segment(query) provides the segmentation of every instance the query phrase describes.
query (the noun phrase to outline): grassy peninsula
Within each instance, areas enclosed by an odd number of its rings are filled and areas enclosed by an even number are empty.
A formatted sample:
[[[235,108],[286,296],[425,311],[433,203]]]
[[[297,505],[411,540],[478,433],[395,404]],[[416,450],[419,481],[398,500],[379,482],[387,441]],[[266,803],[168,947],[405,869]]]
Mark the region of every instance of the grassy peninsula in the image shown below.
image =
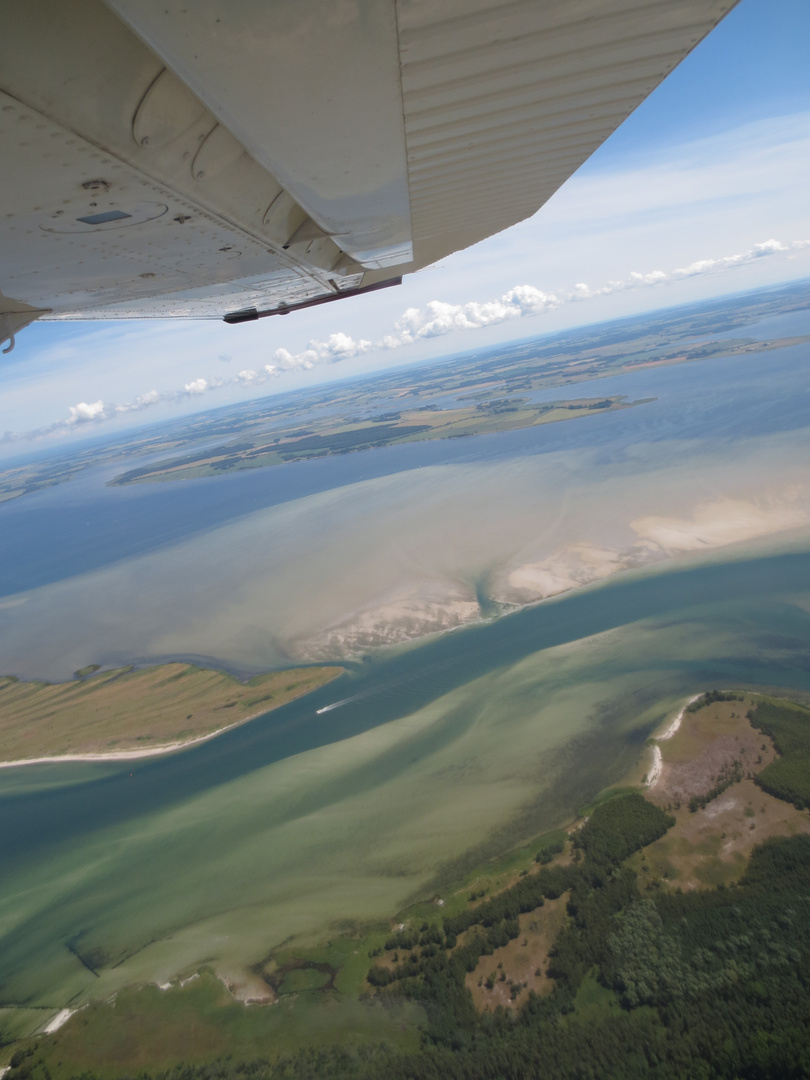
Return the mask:
[[[186,663],[169,663],[140,669],[128,667],[101,672],[93,664],[78,671],[74,680],[66,683],[24,682],[10,676],[0,677],[0,763],[59,756],[136,753],[198,739],[278,707],[321,686],[342,674],[342,667],[311,667],[267,673],[244,682],[227,673]]]

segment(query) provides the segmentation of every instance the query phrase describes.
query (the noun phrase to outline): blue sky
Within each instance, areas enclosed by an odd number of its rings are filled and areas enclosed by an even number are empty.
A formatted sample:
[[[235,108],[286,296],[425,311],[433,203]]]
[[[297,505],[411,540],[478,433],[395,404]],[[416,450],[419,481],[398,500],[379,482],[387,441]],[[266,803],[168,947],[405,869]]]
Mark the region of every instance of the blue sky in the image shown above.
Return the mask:
[[[0,369],[0,430],[17,436],[0,444],[0,452],[14,455],[50,444],[63,446],[65,436],[121,432],[123,427],[462,350],[810,275],[810,64],[810,4],[805,0],[741,0],[740,4],[579,171],[533,218],[411,277],[400,288],[280,319],[234,327],[208,322],[40,324],[25,330]]]

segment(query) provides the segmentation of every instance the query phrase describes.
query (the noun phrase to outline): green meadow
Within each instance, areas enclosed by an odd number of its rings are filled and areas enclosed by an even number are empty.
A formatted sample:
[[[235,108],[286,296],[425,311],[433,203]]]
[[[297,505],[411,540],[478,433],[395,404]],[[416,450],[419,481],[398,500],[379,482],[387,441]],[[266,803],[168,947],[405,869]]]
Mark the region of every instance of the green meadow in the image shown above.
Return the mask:
[[[225,1057],[235,1050],[251,1059],[290,1053],[320,1042],[350,1050],[382,1041],[405,1052],[418,1049],[420,1028],[425,1022],[425,1010],[408,1001],[385,1005],[311,991],[282,996],[275,1006],[247,1007],[233,1000],[226,989],[208,968],[199,977],[184,987],[162,992],[156,985],[123,990],[113,1003],[93,1005],[82,1011],[77,1020],[60,1032],[49,1057],[49,1071],[58,1078],[88,1070],[97,1075],[113,1077],[147,1068],[170,1067],[181,1061],[198,1062]]]

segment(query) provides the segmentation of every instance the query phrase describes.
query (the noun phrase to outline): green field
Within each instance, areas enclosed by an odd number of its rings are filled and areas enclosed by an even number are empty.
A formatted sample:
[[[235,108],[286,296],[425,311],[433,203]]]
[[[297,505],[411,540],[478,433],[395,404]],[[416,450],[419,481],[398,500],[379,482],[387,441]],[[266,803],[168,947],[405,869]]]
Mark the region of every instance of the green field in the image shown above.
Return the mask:
[[[54,1047],[49,1055],[49,1071],[57,1077],[90,1070],[99,1075],[113,1077],[147,1068],[151,1070],[172,1067],[180,1061],[203,1062],[232,1055],[235,1049],[247,1058],[274,1057],[300,1050],[316,1042],[349,1049],[382,1042],[411,1052],[419,1046],[419,1030],[425,1021],[425,1013],[418,1005],[404,1001],[387,1008],[377,1002],[363,1002],[334,993],[300,992],[282,998],[274,1007],[248,1007],[234,1000],[211,972],[205,969],[198,978],[181,988],[163,992],[154,985],[121,991],[113,1004],[89,1006],[57,1036],[45,1037],[42,1045]]]

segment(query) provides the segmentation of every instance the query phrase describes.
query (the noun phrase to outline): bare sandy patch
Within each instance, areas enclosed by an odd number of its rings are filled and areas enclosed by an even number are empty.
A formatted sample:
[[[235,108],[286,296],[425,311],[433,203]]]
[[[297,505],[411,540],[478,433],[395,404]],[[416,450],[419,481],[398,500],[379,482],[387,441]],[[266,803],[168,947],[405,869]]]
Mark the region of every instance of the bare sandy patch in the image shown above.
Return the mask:
[[[630,522],[630,526],[642,540],[667,553],[678,553],[720,547],[784,531],[807,524],[810,519],[806,499],[799,500],[796,493],[785,493],[784,501],[775,499],[759,502],[740,499],[723,498],[700,504],[696,507],[691,518],[656,516],[638,518]]]
[[[61,1028],[76,1011],[68,1008],[63,1008],[51,1019],[43,1029],[43,1034],[53,1034]]]
[[[638,563],[638,556],[634,551],[623,552],[613,549],[596,547],[582,542],[557,549],[544,560],[519,566],[508,573],[505,584],[506,598],[512,598],[516,595],[525,599],[544,599],[595,582]]]
[[[646,787],[651,788],[655,787],[660,779],[663,769],[663,758],[661,749],[658,745],[654,743],[651,748],[652,759],[650,767],[644,782]]]
[[[810,506],[805,485],[793,483],[760,499],[722,497],[696,504],[690,516],[651,515],[632,519],[622,528],[629,541],[616,547],[602,546],[582,540],[557,547],[541,558],[504,570],[495,589],[495,598],[507,602],[527,603],[552,597],[605,579],[617,573],[697,552],[705,552],[785,532],[810,523]]]
[[[233,998],[246,1005],[257,1004],[272,1004],[277,1000],[277,996],[273,990],[261,976],[252,972],[243,970],[218,969],[216,973],[219,979],[227,989]]]
[[[435,583],[394,593],[382,602],[354,613],[348,618],[309,638],[301,639],[293,644],[292,652],[301,659],[316,660],[338,656],[346,657],[360,654],[374,648],[394,645],[431,634],[451,630],[479,619],[481,614],[478,602],[471,591]]]

